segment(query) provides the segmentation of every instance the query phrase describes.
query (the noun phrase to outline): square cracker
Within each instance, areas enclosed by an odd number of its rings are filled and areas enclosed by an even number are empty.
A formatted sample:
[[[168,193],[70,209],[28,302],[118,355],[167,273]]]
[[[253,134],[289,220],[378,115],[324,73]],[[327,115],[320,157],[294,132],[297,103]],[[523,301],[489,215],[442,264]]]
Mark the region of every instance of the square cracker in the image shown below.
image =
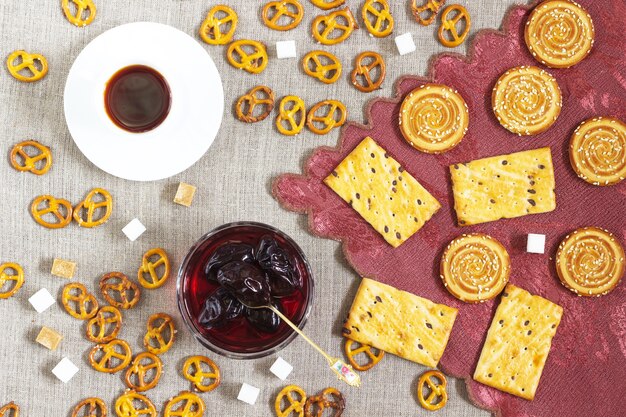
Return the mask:
[[[323,181],[365,219],[392,246],[396,248],[421,228],[441,206],[437,200],[412,176],[380,146],[371,137],[366,137]]]
[[[177,204],[189,207],[191,206],[197,188],[195,186],[182,182],[178,186],[176,194],[173,201]]]
[[[63,338],[63,335],[47,327],[43,326],[36,339],[36,342],[44,346],[52,351],[56,350],[59,344]]]
[[[552,340],[562,317],[563,308],[543,298],[532,294],[509,283],[504,291],[489,330],[473,377],[476,381],[508,393],[530,400],[534,398],[551,345]]]
[[[72,279],[75,273],[76,263],[71,261],[55,258],[53,261],[51,272],[52,275],[68,279]]]
[[[363,278],[352,305],[348,318],[344,324],[343,336],[421,364],[432,367],[437,365],[446,347],[457,313],[457,309],[442,305],[367,278]]]
[[[481,159],[466,163],[461,163],[450,166],[455,207],[459,225],[466,226],[493,221],[503,218],[513,218],[530,214],[550,212],[556,208],[555,185],[554,172],[550,149],[546,147],[538,149]]]

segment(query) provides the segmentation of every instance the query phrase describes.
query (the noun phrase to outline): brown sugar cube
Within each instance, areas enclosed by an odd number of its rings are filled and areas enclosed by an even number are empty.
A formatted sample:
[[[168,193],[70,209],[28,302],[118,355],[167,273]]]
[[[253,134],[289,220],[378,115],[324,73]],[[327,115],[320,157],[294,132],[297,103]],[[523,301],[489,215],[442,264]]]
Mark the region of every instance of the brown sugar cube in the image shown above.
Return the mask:
[[[190,207],[193,201],[194,196],[196,191],[196,187],[187,183],[181,182],[178,187],[174,200],[175,203],[188,207]]]
[[[68,279],[72,279],[74,275],[76,267],[76,263],[71,261],[60,259],[55,258],[52,267],[51,274],[59,277]]]
[[[63,338],[63,336],[57,332],[47,327],[43,326],[36,339],[36,342],[44,346],[52,351],[56,350],[56,349]]]

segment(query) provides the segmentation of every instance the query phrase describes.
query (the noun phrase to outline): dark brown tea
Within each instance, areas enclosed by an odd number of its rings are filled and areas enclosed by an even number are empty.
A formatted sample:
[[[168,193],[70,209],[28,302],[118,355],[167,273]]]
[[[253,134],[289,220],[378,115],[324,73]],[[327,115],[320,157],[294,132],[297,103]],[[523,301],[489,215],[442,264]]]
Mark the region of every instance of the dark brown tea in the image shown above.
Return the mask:
[[[122,129],[135,133],[146,132],[159,126],[165,119],[169,113],[171,102],[171,95],[169,85],[163,76],[157,71],[147,66],[141,65],[133,65],[121,69],[114,74],[107,83],[104,96],[106,112],[112,121]]]

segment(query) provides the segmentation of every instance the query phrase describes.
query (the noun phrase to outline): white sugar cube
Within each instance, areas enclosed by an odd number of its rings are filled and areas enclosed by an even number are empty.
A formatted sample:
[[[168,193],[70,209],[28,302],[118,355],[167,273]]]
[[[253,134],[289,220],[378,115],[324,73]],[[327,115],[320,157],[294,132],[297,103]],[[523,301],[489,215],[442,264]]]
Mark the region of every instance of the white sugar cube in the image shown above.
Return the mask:
[[[527,240],[527,252],[530,253],[543,254],[545,251],[545,244],[546,236],[542,234],[537,234],[529,233]]]
[[[64,383],[68,383],[79,370],[80,369],[65,356],[55,367],[52,372],[56,377]]]
[[[278,357],[274,363],[270,368],[270,371],[280,379],[284,381],[293,370],[293,366],[291,365],[281,357]]]
[[[260,392],[260,389],[250,385],[246,383],[243,383],[239,392],[237,399],[251,405],[254,405]]]
[[[146,227],[135,217],[131,222],[126,225],[122,230],[127,237],[130,241],[135,241],[139,237],[146,231]]]
[[[415,51],[416,47],[413,40],[412,36],[413,35],[409,32],[402,35],[396,37],[395,40],[396,46],[400,55],[404,55]]]
[[[51,306],[55,304],[55,300],[46,288],[42,288],[34,294],[28,299],[29,302],[38,313],[41,313],[45,311]]]
[[[294,40],[288,41],[280,41],[276,42],[276,53],[278,59],[291,58],[296,58],[297,54],[296,53],[296,44]]]

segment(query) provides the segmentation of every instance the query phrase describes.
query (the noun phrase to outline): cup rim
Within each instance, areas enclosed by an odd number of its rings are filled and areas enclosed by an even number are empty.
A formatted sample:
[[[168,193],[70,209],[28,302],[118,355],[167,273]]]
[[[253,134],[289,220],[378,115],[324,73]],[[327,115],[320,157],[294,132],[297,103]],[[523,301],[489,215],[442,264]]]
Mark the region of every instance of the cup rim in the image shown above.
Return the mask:
[[[258,227],[279,235],[287,241],[293,248],[301,259],[307,271],[308,279],[308,295],[306,301],[306,306],[301,320],[296,324],[298,328],[304,329],[312,308],[314,297],[314,282],[312,270],[308,261],[304,253],[300,247],[290,236],[278,229],[265,223],[249,221],[239,221],[227,223],[217,227],[200,237],[191,247],[182,261],[178,270],[176,286],[177,301],[178,309],[183,321],[190,330],[195,339],[206,348],[216,353],[229,358],[236,359],[256,359],[268,356],[281,350],[293,341],[298,335],[293,329],[289,329],[290,332],[284,340],[275,346],[257,352],[245,353],[235,352],[227,350],[213,344],[203,336],[191,318],[182,293],[184,273],[191,259],[201,245],[217,234],[225,230],[246,226]]]

